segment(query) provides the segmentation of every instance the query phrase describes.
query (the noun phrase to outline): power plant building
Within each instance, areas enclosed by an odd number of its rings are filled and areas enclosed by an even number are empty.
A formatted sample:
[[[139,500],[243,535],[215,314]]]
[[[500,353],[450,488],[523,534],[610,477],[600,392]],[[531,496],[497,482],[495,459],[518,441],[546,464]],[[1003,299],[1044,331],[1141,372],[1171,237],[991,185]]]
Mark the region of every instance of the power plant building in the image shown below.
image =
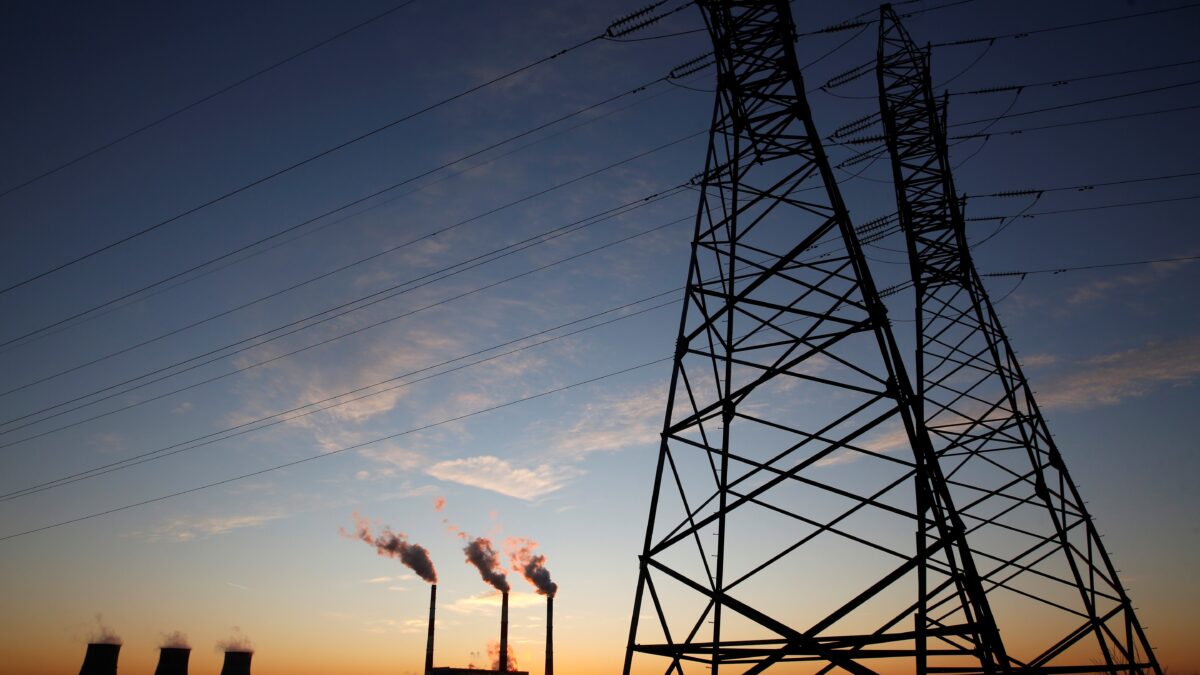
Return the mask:
[[[478,675],[481,673],[507,673],[510,675],[529,675],[529,670],[498,670],[474,668],[439,668],[428,669],[425,675]]]

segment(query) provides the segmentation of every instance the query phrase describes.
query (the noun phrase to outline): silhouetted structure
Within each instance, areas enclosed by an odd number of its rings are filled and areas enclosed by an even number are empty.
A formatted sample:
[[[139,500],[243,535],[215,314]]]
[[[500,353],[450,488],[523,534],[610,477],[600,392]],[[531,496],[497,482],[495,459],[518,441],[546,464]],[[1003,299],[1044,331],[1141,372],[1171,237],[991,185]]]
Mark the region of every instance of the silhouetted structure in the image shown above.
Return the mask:
[[[428,672],[434,675],[479,675],[479,673],[494,672],[500,672],[489,669],[467,668],[445,667],[435,667]],[[529,675],[528,671],[510,670],[508,675]]]
[[[499,673],[499,670],[493,670],[489,668],[448,668],[440,666],[429,671],[433,675],[478,675],[481,673]],[[529,670],[508,670],[509,675],[529,675]]]
[[[117,671],[118,660],[121,644],[99,643],[89,643],[87,647],[84,660],[79,675],[116,675]]]
[[[787,662],[808,661],[811,672],[873,672],[883,658],[894,671],[998,672],[1008,663],[959,517],[919,414],[894,336],[812,120],[794,50],[795,30],[787,0],[699,1],[718,67],[716,100],[685,297],[623,672],[646,660],[673,674],[717,672],[727,665],[739,673],[758,673]]]
[[[508,621],[509,593],[505,590],[502,594],[501,624],[500,631],[499,654],[498,660],[499,664],[498,669],[499,672],[508,672]]]
[[[436,596],[437,584],[430,584],[430,601],[428,626],[427,646],[425,664],[425,672],[427,673],[431,671],[433,667],[434,641],[435,631],[435,616]]]
[[[188,664],[190,656],[190,648],[172,647],[162,647],[160,650],[160,655],[154,675],[187,675],[188,671]]]
[[[251,660],[254,652],[244,651],[225,651],[223,666],[220,675],[250,675]]]
[[[547,596],[546,632],[545,661],[544,675],[553,675],[553,608],[554,596]]]
[[[881,7],[877,69],[884,134],[891,159],[900,224],[905,234],[916,298],[918,405],[944,472],[956,478],[951,483],[983,581],[1007,644],[1012,672],[1161,672],[1122,584],[1058,450],[972,260],[968,246],[963,209],[953,184],[945,132],[945,105],[934,97],[927,51],[917,48],[890,6]]]

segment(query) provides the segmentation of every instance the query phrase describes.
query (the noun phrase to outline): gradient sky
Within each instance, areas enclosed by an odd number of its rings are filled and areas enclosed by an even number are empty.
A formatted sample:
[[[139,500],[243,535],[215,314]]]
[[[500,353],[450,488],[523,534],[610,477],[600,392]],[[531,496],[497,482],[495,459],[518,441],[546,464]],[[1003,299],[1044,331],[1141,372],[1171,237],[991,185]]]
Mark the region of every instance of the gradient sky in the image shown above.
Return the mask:
[[[0,502],[0,538],[315,456],[315,461],[0,542],[0,673],[74,673],[101,622],[124,638],[121,673],[150,673],[165,634],[181,630],[194,646],[193,673],[218,670],[217,642],[240,634],[254,643],[256,673],[417,673],[423,661],[427,587],[402,565],[339,533],[357,513],[428,548],[440,575],[438,665],[484,665],[499,602],[465,560],[454,527],[473,536],[533,538],[558,584],[556,650],[560,673],[616,673],[623,656],[669,370],[696,196],[686,190],[442,279],[439,270],[675,187],[701,171],[714,71],[702,71],[678,87],[661,83],[305,226],[285,237],[30,339],[14,339],[574,111],[650,82],[711,47],[692,6],[635,37],[685,33],[642,42],[597,42],[453,102],[0,297],[0,389],[0,443],[0,493],[12,492],[180,443],[639,301],[631,307],[540,336],[539,340],[627,315],[622,320],[305,417],[77,483]],[[600,33],[636,2],[417,2],[0,200],[0,286],[8,286],[477,84]],[[988,279],[989,291],[1162,661],[1174,673],[1200,670],[1195,640],[1200,538],[1195,410],[1200,409],[1200,264],[1181,262]],[[18,185],[398,3],[324,3],[9,3],[0,22],[0,81],[4,82],[0,191]],[[968,216],[1027,214],[974,251],[981,272],[1023,271],[1199,255],[1196,176],[1015,198],[971,198]],[[1200,172],[1194,110],[963,141],[952,148],[958,188],[970,195]],[[934,51],[934,77],[953,92],[1056,80],[1200,59],[1194,35],[1200,9]],[[1177,84],[1186,86],[1000,120],[992,132],[1200,105],[1200,63],[1013,92],[951,97],[952,133],[976,133],[975,120]],[[979,0],[911,18],[906,24],[916,40],[938,42],[1035,29],[1183,4],[1112,0],[1054,3]],[[430,273],[433,280],[368,307],[238,353],[216,352],[191,369],[128,391],[114,385]],[[802,64],[843,46],[804,72],[810,89],[875,57],[875,27],[800,39]],[[840,170],[844,195],[857,223],[895,210],[885,161]],[[521,666],[540,674],[544,601],[514,572],[512,639]],[[873,76],[809,98],[825,134],[876,109]],[[91,366],[76,367],[453,224],[454,229]],[[801,33],[873,9],[869,2],[821,3],[792,4]],[[880,288],[908,278],[898,237],[867,248]],[[898,339],[912,347],[911,293],[888,297]],[[652,364],[494,411],[466,415],[645,364]],[[997,222],[973,222],[972,239],[988,238]],[[1168,202],[1062,213],[1048,212],[1177,198]],[[856,150],[833,146],[835,164]]]

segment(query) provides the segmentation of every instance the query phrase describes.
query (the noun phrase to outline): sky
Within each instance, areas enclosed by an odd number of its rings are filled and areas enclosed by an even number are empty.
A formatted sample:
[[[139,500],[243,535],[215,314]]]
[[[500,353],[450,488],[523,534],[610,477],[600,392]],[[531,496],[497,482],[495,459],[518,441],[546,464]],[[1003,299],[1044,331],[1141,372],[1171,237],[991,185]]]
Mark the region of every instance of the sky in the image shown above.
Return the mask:
[[[439,575],[437,665],[486,665],[500,599],[466,560],[463,537],[488,537],[505,561],[518,540],[533,540],[556,584],[555,651],[560,673],[617,673],[624,654],[688,257],[697,193],[679,186],[702,170],[715,81],[711,68],[669,84],[660,78],[711,48],[697,8],[687,7],[624,41],[597,40],[412,117],[413,113],[593,37],[641,4],[614,2],[434,2],[418,0],[232,88],[232,84],[401,4],[390,2],[316,3],[7,3],[0,26],[0,118],[0,288],[0,396],[0,654],[0,673],[55,674],[77,670],[87,641],[110,629],[122,638],[121,673],[152,673],[159,645],[179,631],[193,647],[193,672],[217,670],[223,640],[250,641],[256,673],[418,673],[423,665],[428,586],[407,567],[353,537],[357,513],[378,535],[386,526],[427,550]],[[966,194],[974,258],[981,273],[1024,272],[1200,256],[1200,233],[1193,225],[1200,143],[1191,111],[1160,112],[1200,104],[1194,9],[932,50],[936,88],[950,90],[950,134],[993,136],[951,140],[956,186]],[[984,278],[993,301],[1162,663],[1174,674],[1200,671],[1195,635],[1200,547],[1197,441],[1191,422],[1200,403],[1200,263],[1179,261]],[[905,20],[919,44],[1010,34],[1178,6],[1180,2],[972,0]],[[801,37],[796,44],[817,126],[825,135],[877,109],[873,74],[821,91],[820,85],[875,58],[875,27]],[[888,163],[853,160],[861,146],[828,146],[854,222],[862,223],[895,210]],[[519,666],[541,673],[545,598],[512,571],[512,641]],[[871,2],[796,2],[791,5],[801,34],[874,10]],[[881,289],[909,276],[896,235],[865,249]],[[898,342],[911,353],[913,296],[903,291],[886,298]],[[160,222],[156,229],[33,280],[25,281]],[[300,162],[388,124],[388,128],[296,167]],[[980,89],[1038,83],[1015,92],[969,93]],[[1041,197],[986,195],[1032,189]],[[750,523],[751,542],[772,535]]]

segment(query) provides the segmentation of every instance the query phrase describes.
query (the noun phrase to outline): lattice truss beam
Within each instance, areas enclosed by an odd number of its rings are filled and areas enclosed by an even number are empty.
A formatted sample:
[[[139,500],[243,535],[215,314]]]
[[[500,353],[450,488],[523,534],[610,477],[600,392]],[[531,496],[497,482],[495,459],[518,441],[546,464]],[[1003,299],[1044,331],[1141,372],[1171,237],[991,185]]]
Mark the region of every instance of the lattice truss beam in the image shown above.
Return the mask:
[[[892,163],[899,218],[906,236],[918,308],[917,391],[921,413],[957,508],[967,527],[967,537],[1014,672],[1161,672],[1114,567],[1042,417],[1028,384],[970,257],[962,210],[950,175],[943,108],[933,96],[928,53],[916,47],[893,10],[885,5],[881,10],[878,64],[881,115]]]
[[[794,30],[787,1],[698,2],[714,44],[718,67],[718,88],[681,321],[624,673],[759,673],[784,663],[787,673],[907,671],[994,672],[1005,660],[958,518],[920,422],[890,328],[812,121],[793,49]]]

